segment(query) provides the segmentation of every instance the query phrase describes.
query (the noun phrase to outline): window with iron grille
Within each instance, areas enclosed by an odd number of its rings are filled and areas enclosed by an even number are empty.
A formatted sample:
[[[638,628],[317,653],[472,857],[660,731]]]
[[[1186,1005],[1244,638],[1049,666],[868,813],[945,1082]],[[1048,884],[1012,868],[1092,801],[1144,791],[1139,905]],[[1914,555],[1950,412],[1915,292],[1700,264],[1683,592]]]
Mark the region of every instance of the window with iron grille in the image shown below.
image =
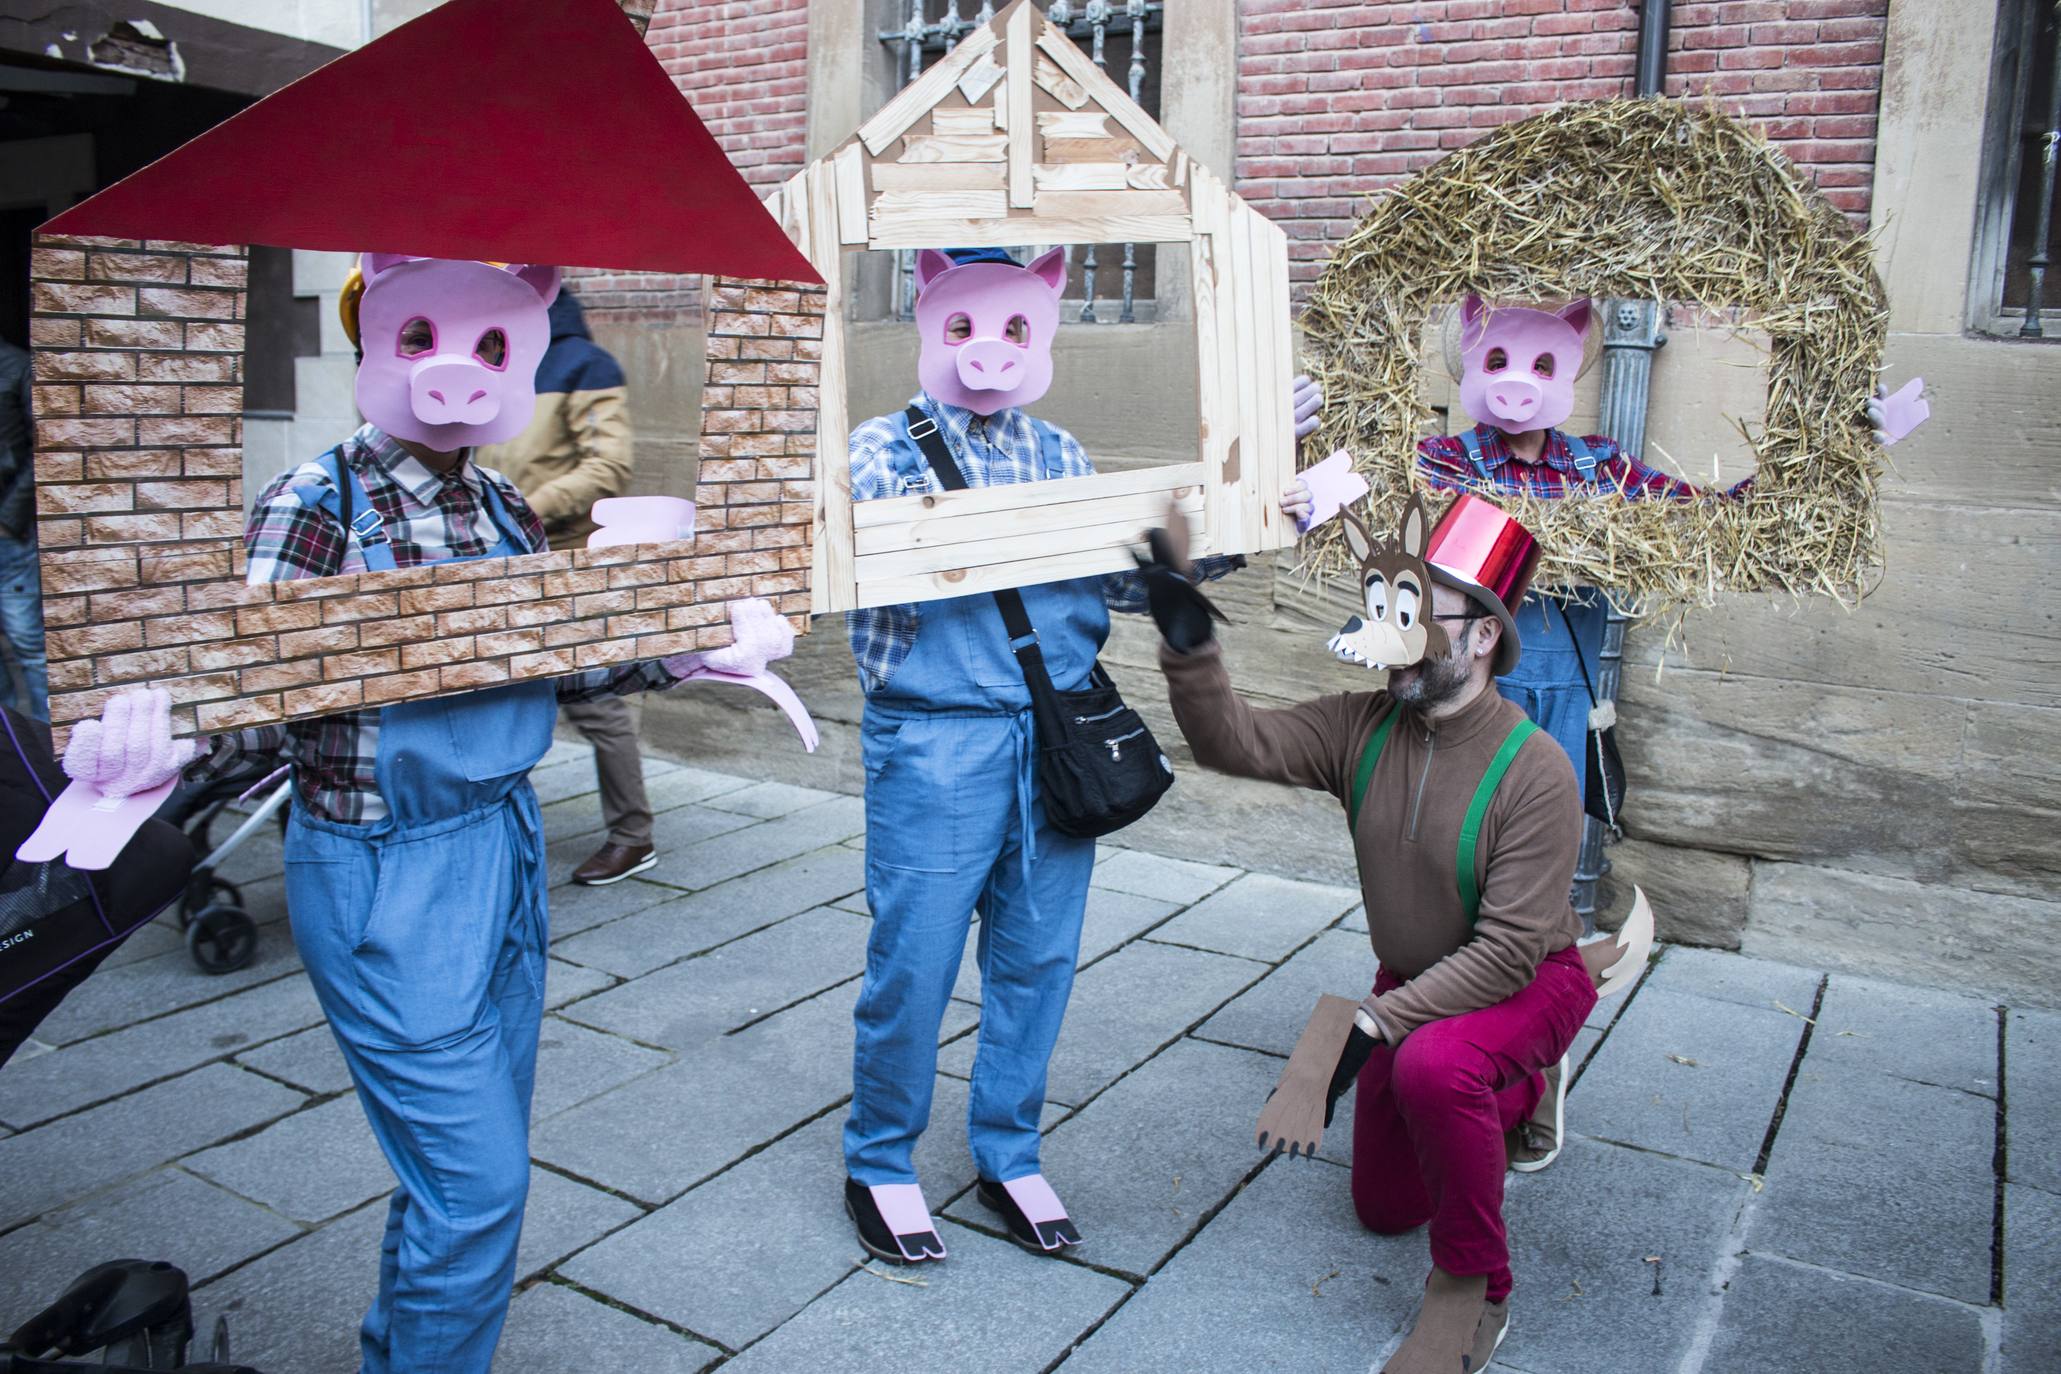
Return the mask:
[[[2061,159],[2061,7],[2052,0],[2001,0],[1995,46],[1970,291],[1971,324],[1980,331],[2031,338],[2061,336],[2061,281],[2055,280],[2053,244],[2061,214],[2061,187],[2057,187],[2057,159]]]
[[[1160,116],[1163,1],[1159,0],[1036,0],[1037,6],[1150,115]],[[1070,273],[1062,321],[1093,324],[1148,322],[1155,318],[1157,247],[1126,244],[1069,247]],[[875,36],[893,57],[896,86],[907,85],[975,28],[990,21],[1001,6],[992,0],[874,0]],[[913,253],[901,253],[896,267],[892,309],[897,319],[913,319]]]

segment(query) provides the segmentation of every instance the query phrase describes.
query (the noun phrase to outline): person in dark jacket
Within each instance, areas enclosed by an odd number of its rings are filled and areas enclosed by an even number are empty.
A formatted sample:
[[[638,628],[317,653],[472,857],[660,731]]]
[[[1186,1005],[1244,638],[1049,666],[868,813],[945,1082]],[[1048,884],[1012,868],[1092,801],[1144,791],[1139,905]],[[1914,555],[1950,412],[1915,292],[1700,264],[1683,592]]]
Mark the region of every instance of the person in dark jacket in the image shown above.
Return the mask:
[[[596,526],[590,514],[595,501],[624,494],[633,472],[631,425],[627,413],[625,376],[616,359],[591,338],[578,301],[563,287],[550,308],[551,340],[537,373],[538,405],[529,426],[512,441],[481,449],[477,460],[514,480],[543,524],[552,549],[583,547]],[[600,849],[573,872],[574,883],[605,886],[654,867],[653,816],[643,780],[635,704],[621,696],[563,706],[562,713],[594,747],[606,836]]]
[[[36,547],[30,359],[26,350],[0,338],[0,631],[8,641],[21,676],[23,693],[17,697],[11,677],[0,684],[0,699],[37,719],[48,720],[46,664],[41,591]]]

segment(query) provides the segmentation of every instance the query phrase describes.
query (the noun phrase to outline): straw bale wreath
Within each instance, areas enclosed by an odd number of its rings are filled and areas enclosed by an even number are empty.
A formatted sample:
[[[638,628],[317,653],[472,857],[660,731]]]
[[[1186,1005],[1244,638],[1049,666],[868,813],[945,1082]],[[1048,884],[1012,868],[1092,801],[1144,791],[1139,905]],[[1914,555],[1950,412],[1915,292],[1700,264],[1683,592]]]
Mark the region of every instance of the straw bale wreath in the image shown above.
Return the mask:
[[[1414,446],[1434,422],[1420,388],[1422,331],[1433,311],[1474,291],[1493,301],[1557,300],[1586,294],[1684,303],[1712,313],[1738,308],[1770,337],[1765,421],[1742,434],[1756,457],[1757,480],[1745,500],[1631,501],[1605,494],[1553,501],[1499,494],[1495,498],[1538,535],[1545,550],[1541,585],[1595,585],[1652,613],[1711,604],[1721,592],[1777,592],[1858,600],[1879,562],[1878,482],[1884,462],[1863,418],[1883,352],[1887,305],[1867,239],[1756,131],[1711,106],[1648,98],[1570,104],[1505,127],[1444,158],[1381,198],[1336,252],[1311,293],[1302,323],[1326,397],[1324,448],[1348,447],[1373,487],[1373,529],[1392,527],[1417,479]],[[1342,570],[1349,560],[1335,523],[1311,536],[1304,565],[1318,573]]]

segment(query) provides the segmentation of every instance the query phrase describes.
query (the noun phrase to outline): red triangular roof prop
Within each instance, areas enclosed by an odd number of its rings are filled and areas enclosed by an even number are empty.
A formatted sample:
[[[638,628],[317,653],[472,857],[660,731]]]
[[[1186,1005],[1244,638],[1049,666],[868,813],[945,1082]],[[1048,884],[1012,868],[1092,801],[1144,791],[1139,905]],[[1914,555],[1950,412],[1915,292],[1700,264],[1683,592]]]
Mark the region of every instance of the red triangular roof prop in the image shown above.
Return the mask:
[[[347,251],[376,250],[425,256],[817,282],[818,275],[767,212],[612,0],[449,0],[446,4],[297,81],[44,225],[46,232]]]

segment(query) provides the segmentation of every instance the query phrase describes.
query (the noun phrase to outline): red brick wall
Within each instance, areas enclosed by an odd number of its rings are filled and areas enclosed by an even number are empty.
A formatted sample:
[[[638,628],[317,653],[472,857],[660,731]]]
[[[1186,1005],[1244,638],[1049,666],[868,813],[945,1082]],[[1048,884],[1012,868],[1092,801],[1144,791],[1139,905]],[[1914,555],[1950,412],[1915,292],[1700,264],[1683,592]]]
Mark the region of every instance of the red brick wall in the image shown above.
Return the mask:
[[[762,193],[775,187],[803,165],[806,133],[806,72],[807,0],[660,0],[645,40],[740,171]],[[579,272],[572,275],[584,307],[598,322],[675,321],[700,315],[699,278],[638,273]]]
[[[1631,94],[1638,9],[1626,0],[1417,0],[1413,3],[1344,3],[1340,0],[1238,0],[1237,189],[1289,232],[1297,281],[1306,282],[1363,211],[1365,197],[1496,126],[1564,101]],[[1868,207],[1887,0],[1744,0],[1676,5],[1673,9],[1666,91],[1676,97],[1715,95],[1726,109],[1755,120],[1842,208],[1863,219]]]

